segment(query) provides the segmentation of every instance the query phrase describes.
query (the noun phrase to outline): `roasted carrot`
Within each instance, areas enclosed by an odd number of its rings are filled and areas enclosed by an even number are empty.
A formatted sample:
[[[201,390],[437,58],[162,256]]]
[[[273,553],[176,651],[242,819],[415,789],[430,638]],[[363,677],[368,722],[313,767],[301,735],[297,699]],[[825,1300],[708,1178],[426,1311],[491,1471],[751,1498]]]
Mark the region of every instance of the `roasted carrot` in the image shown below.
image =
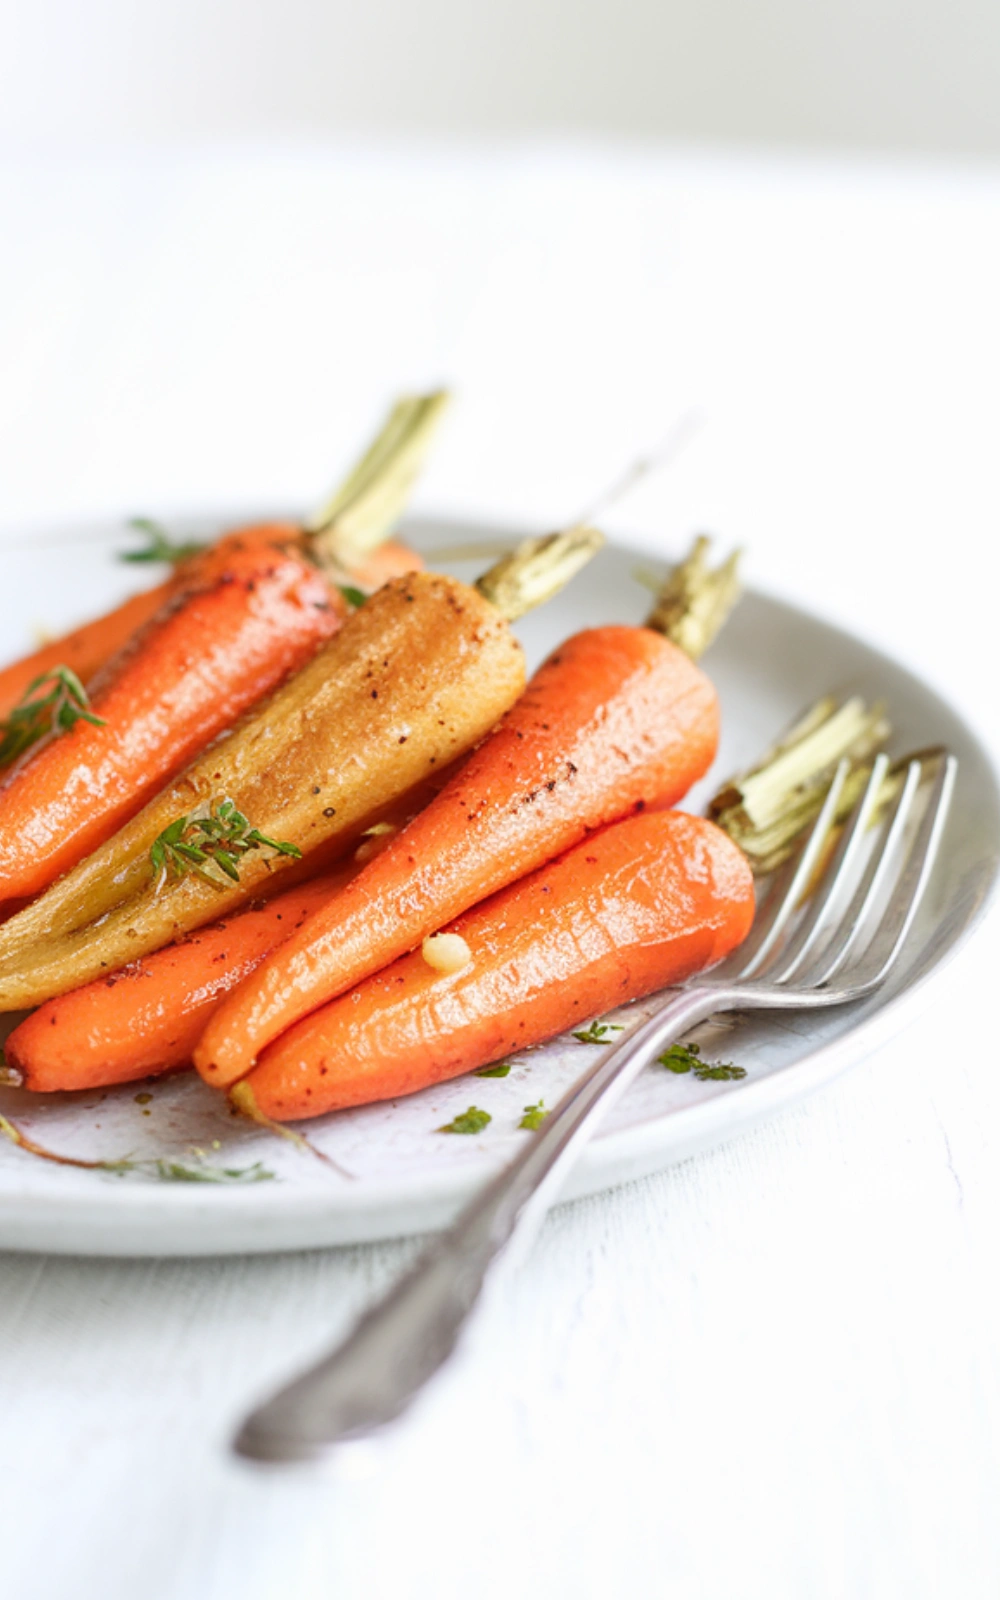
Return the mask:
[[[209,1015],[225,995],[357,869],[353,861],[335,872],[304,884],[199,931],[86,986],[46,1002],[15,1028],[5,1043],[3,1080],[37,1092],[74,1091],[129,1082],[187,1065]]]
[[[215,554],[231,539],[242,545],[253,543],[286,545],[303,543],[303,531],[295,524],[268,522],[230,530],[214,545],[186,558],[166,580],[130,597],[109,612],[65,634],[0,670],[0,719],[5,718],[21,699],[30,683],[59,667],[68,667],[85,685],[108,663],[162,607],[168,598],[187,582],[210,551]],[[386,576],[393,575],[406,547],[394,546],[386,556]],[[371,551],[372,579],[377,579],[380,550]],[[370,580],[367,575],[354,580],[367,585]]]
[[[121,650],[191,576],[202,557],[190,557],[171,577],[145,591],[133,595],[106,614],[67,633],[0,670],[0,721],[16,706],[31,683],[58,667],[67,667],[86,684]],[[399,541],[389,541],[361,555],[356,565],[343,569],[344,580],[366,592],[372,592],[388,580],[423,568],[422,556]],[[232,530],[211,548],[217,554],[230,540],[242,545],[254,543],[299,546],[308,554],[309,543],[300,526],[269,522]]]
[[[236,528],[222,537],[242,543],[297,545],[327,573],[333,583],[342,580],[367,592],[424,565],[418,554],[399,542],[382,542],[399,517],[450,398],[444,391],[404,397],[393,406],[375,438],[332,497],[306,524],[270,521]],[[159,609],[178,584],[189,580],[192,568],[214,549],[210,545],[183,558],[171,577],[0,670],[0,721],[16,706],[29,684],[58,667],[68,667],[85,685]]]
[[[264,834],[297,847],[314,873],[350,847],[362,832],[401,806],[439,769],[462,756],[487,734],[524,686],[523,653],[503,616],[471,587],[445,576],[414,574],[384,586],[268,701],[216,742],[115,835],[0,928],[0,1011],[27,1007],[114,970],[260,895],[262,883],[297,868],[262,851],[244,857],[237,882],[208,882],[194,875],[162,878],[150,857],[158,838],[181,818],[225,797]],[[579,539],[567,536],[570,554],[578,567]]]
[[[31,683],[59,666],[67,667],[86,684],[121,650],[190,576],[200,557],[190,557],[171,577],[149,589],[132,596],[106,614],[67,633],[0,670],[0,721],[16,706]],[[343,569],[344,580],[371,593],[386,581],[423,568],[421,555],[398,541],[389,541],[361,555],[356,565]],[[216,552],[227,542],[297,545],[307,552],[309,542],[298,525],[265,523],[232,530],[213,547]]]
[[[651,629],[613,625],[577,634],[550,655],[498,729],[388,848],[234,993],[213,1017],[195,1054],[196,1066],[209,1083],[229,1085],[250,1070],[259,1051],[305,1014],[381,969],[464,910],[577,843],[587,832],[649,805],[668,806],[680,798],[713,761],[718,737],[718,701],[710,681],[680,649]]]
[[[156,613],[173,588],[174,580],[169,579],[150,590],[134,595],[107,614],[72,631],[0,670],[0,719],[5,718],[21,699],[30,684],[61,665],[67,667],[85,683]]]
[[[448,926],[468,947],[472,960],[447,976],[435,971],[418,951],[407,955],[300,1022],[269,1047],[242,1086],[265,1115],[285,1121],[408,1094],[550,1038],[596,1014],[680,981],[721,959],[746,936],[754,913],[750,867],[738,848],[712,823],[676,811],[628,818],[586,839],[562,857],[497,894]]]
[[[318,645],[339,627],[347,606],[316,569],[297,554],[268,544],[228,539],[193,566],[188,581],[170,594],[161,610],[105,669],[92,687],[90,710],[102,723],[84,722],[36,747],[0,784],[0,902],[35,894],[111,836],[120,825],[140,809],[145,799],[238,717],[314,654]]]

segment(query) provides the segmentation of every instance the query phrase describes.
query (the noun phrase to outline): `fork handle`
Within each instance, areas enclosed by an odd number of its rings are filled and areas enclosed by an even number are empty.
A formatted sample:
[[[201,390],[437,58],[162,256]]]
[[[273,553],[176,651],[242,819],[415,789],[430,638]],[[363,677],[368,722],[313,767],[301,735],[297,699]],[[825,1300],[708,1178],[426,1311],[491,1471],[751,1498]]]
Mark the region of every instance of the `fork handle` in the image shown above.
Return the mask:
[[[708,987],[682,990],[660,1010],[607,1050],[547,1118],[521,1154],[474,1198],[451,1227],[435,1239],[413,1267],[362,1319],[334,1351],[248,1416],[234,1444],[238,1452],[259,1461],[282,1462],[312,1458],[336,1442],[364,1436],[399,1416],[449,1356],[481,1293],[492,1266],[514,1241],[525,1246],[536,1232],[571,1163],[605,1115],[656,1049],[671,1043],[698,1022],[737,1003],[727,989]]]

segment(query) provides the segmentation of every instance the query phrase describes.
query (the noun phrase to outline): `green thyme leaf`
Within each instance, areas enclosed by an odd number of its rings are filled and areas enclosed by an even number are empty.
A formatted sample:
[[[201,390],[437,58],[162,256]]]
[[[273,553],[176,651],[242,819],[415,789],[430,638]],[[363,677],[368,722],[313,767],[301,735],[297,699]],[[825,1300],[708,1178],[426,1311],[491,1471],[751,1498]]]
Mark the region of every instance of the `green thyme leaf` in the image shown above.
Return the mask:
[[[220,883],[219,873],[231,882],[240,882],[240,858],[252,850],[267,849],[284,856],[301,859],[301,850],[291,842],[274,840],[254,828],[230,799],[224,798],[213,805],[207,816],[186,815],[176,819],[157,837],[150,849],[149,856],[153,876],[159,880],[169,876],[180,878],[191,872],[216,885]]]
[[[595,1020],[584,1030],[574,1032],[572,1036],[581,1043],[588,1044],[602,1044],[610,1042],[611,1034],[616,1031],[622,1031],[625,1025],[612,1024],[599,1020]]]
[[[488,1066],[475,1070],[474,1075],[484,1078],[504,1078],[509,1075],[511,1068],[511,1063],[507,1062],[503,1062]]]
[[[699,1045],[692,1043],[686,1046],[675,1043],[656,1059],[657,1063],[675,1073],[680,1074],[689,1072],[695,1067],[701,1065],[699,1058]]]
[[[162,1180],[175,1182],[242,1183],[274,1180],[275,1174],[258,1162],[247,1168],[220,1168],[205,1163],[196,1165],[159,1159],[154,1163],[157,1174]]]
[[[465,1112],[458,1115],[448,1124],[442,1126],[437,1131],[444,1133],[461,1134],[469,1135],[478,1133],[484,1129],[492,1120],[491,1114],[472,1105]]]
[[[222,1168],[200,1160],[186,1162],[165,1158],[138,1160],[128,1158],[115,1162],[108,1161],[100,1163],[101,1168],[121,1174],[138,1173],[154,1177],[166,1182],[205,1183],[225,1184],[270,1181],[275,1179],[275,1174],[258,1161],[249,1167]]]
[[[701,1061],[699,1046],[693,1042],[686,1045],[675,1044],[656,1059],[657,1063],[678,1074],[693,1072],[694,1077],[700,1081],[734,1081],[747,1077],[746,1069],[729,1063],[712,1064]]]
[[[163,527],[151,519],[137,517],[129,520],[128,528],[146,536],[147,544],[143,547],[133,550],[118,552],[118,559],[127,563],[145,563],[162,562],[174,565],[181,563],[206,548],[205,543],[196,541],[174,542]]]
[[[529,1105],[524,1108],[524,1114],[518,1124],[519,1128],[535,1132],[549,1113],[540,1099],[536,1105]]]
[[[28,687],[19,703],[0,724],[0,767],[10,764],[47,734],[56,735],[71,731],[80,720],[95,726],[105,726],[105,720],[90,711],[87,692],[75,673],[67,666],[58,666],[36,678]]]
[[[694,1076],[701,1081],[734,1081],[747,1077],[747,1069],[728,1063],[702,1064],[694,1069]]]
[[[351,585],[338,584],[341,594],[345,600],[353,609],[357,609],[364,605],[368,597],[361,589]]]

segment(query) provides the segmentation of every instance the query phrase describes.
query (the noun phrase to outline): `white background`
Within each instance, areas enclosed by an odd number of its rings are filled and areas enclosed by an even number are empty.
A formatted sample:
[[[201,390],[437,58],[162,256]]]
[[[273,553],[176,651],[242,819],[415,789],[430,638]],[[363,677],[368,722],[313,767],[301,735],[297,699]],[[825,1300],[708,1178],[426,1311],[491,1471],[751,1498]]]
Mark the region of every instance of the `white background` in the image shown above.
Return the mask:
[[[258,1261],[107,1264],[9,1257],[0,1266],[5,1578],[23,1600],[77,1593],[187,1600],[265,1597],[660,1596],[699,1600],[991,1598],[996,1593],[998,1099],[992,1002],[996,929],[984,931],[923,1023],[798,1112],[658,1178],[560,1211],[522,1272],[503,1288],[463,1367],[375,1460],[271,1480],[226,1461],[226,1440],[247,1401],[329,1339],[410,1255],[400,1244]],[[402,383],[449,377],[462,395],[418,504],[548,525],[570,512],[692,400],[706,408],[707,428],[675,468],[639,493],[617,526],[670,550],[699,525],[749,545],[751,578],[853,625],[925,671],[976,720],[995,746],[995,566],[1000,185],[995,180],[831,163],[609,155],[542,148],[469,157],[293,148],[157,159],[42,162],[3,174],[0,207],[16,246],[0,258],[0,415],[5,452],[0,504],[9,536],[65,515],[314,501]]]
[[[41,143],[257,133],[387,132],[515,133],[561,130],[981,153],[1000,152],[1000,9],[990,0],[501,0],[141,0],[0,0],[0,136]]]
[[[570,515],[683,408],[701,405],[709,425],[680,463],[621,510],[616,526],[659,550],[676,550],[697,526],[748,546],[750,578],[855,627],[930,676],[1000,750],[995,694],[1000,181],[991,165],[948,165],[942,152],[994,153],[1000,144],[994,6],[798,5],[688,7],[373,5],[17,4],[0,7],[0,522],[9,538],[66,518],[315,502],[400,387],[451,381],[461,401],[420,492],[418,508],[547,526]],[[922,1023],[811,1102],[746,1137],[643,1183],[558,1211],[520,1275],[504,1284],[457,1371],[375,1456],[343,1456],[326,1471],[262,1477],[227,1460],[225,1443],[246,1402],[330,1339],[410,1257],[411,1244],[228,1262],[106,1264],[11,1256],[0,1261],[0,1438],[5,1584],[22,1599],[281,1600],[651,1596],[683,1600],[993,1600],[999,1574],[997,1227],[996,921],[970,946]],[[621,133],[794,143],[781,156],[607,141]],[[805,145],[878,147],[877,160],[803,154]]]

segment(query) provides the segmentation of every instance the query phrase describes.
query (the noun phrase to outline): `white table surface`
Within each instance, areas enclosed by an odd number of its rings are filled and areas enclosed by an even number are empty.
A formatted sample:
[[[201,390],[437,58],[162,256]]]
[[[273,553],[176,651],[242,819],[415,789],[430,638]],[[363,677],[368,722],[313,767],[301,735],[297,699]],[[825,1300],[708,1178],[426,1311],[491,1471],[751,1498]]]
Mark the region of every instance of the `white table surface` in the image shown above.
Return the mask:
[[[548,525],[568,517],[684,407],[702,406],[709,424],[675,469],[636,493],[615,526],[666,550],[703,526],[750,547],[750,578],[855,626],[932,678],[1000,749],[995,701],[1000,409],[1000,176],[992,172],[566,146],[486,148],[242,148],[0,162],[0,522],[10,534],[65,518],[316,501],[398,388],[448,380],[462,400],[419,494],[418,508]],[[992,1007],[1000,942],[995,918],[958,960],[921,1022],[819,1096],[754,1133],[643,1182],[558,1210],[520,1273],[505,1280],[456,1368],[392,1437],[317,1469],[263,1475],[226,1458],[225,1441],[247,1400],[327,1342],[411,1256],[413,1241],[273,1259],[130,1263],[8,1256],[0,1260],[0,1493],[5,1591],[24,1600],[75,1595],[173,1600],[668,1595],[674,1600],[995,1597],[1000,1576],[997,1347],[1000,1097]]]

